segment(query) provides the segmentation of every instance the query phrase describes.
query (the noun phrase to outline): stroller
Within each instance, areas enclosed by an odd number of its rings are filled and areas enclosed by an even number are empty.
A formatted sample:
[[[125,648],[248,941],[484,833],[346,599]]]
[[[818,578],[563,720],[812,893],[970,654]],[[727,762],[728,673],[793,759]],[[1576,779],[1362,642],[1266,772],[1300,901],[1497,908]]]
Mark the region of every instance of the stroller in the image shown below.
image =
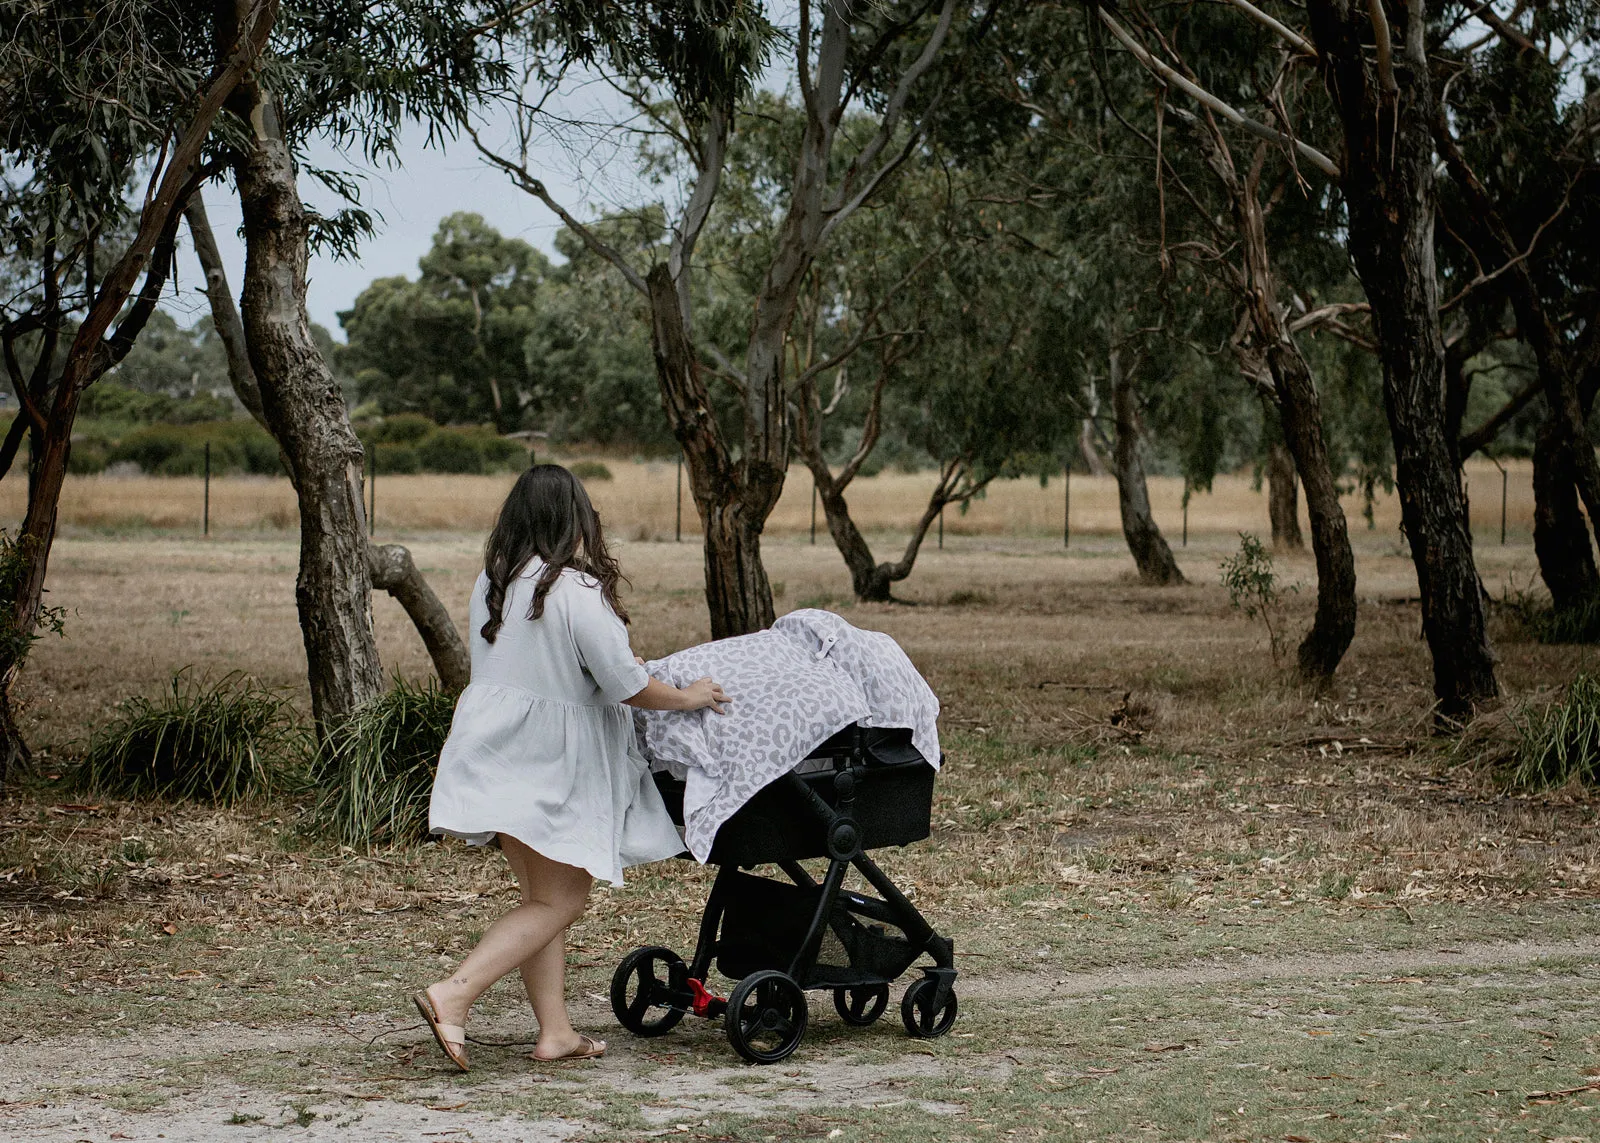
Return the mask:
[[[911,731],[850,725],[808,755],[808,772],[789,772],[763,789],[720,827],[707,862],[720,867],[703,913],[692,963],[663,947],[644,947],[627,954],[614,973],[609,994],[613,1011],[623,1027],[644,1038],[666,1034],[689,1012],[708,1018],[723,1017],[727,1037],[738,1055],[753,1063],[777,1063],[797,1049],[808,1024],[807,990],[831,989],[838,1016],[850,1025],[869,1026],[884,1014],[892,982],[925,954],[934,962],[904,992],[900,1012],[908,1034],[927,1039],[947,1033],[957,1017],[952,940],[939,936],[865,851],[927,838],[935,770],[911,744]],[[660,772],[655,777],[673,819],[682,825],[684,783]],[[714,958],[721,974],[739,981],[726,999],[710,994],[705,983]],[[860,872],[882,899],[843,889],[842,883],[851,866]],[[816,856],[830,859],[820,884],[799,862]],[[775,863],[789,881],[754,875],[748,868]]]

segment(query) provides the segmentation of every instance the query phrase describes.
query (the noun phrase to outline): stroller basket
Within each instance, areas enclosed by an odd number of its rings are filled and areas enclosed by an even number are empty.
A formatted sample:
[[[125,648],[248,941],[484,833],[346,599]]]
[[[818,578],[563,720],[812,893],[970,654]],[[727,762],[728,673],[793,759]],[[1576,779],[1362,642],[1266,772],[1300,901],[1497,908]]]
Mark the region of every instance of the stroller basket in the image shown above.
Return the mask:
[[[855,780],[853,818],[861,831],[861,849],[901,846],[929,837],[935,771],[912,746],[910,731],[897,728],[851,728],[836,734],[808,755],[808,760],[832,760],[842,766],[854,761],[859,750],[860,768]],[[779,780],[762,789],[720,828],[708,860],[712,864],[752,865],[827,856],[827,822],[798,804],[795,787]],[[831,808],[838,807],[834,768],[794,775]],[[658,772],[654,777],[674,823],[683,825],[684,782]]]
[[[849,1025],[873,1024],[887,1008],[890,984],[926,954],[933,962],[902,996],[901,1017],[910,1035],[926,1038],[947,1033],[957,1016],[952,942],[936,933],[900,889],[865,853],[869,849],[908,844],[929,837],[935,770],[912,745],[910,730],[849,726],[819,746],[802,766],[759,791],[718,829],[708,861],[721,867],[705,906],[692,963],[659,945],[637,949],[621,962],[611,983],[611,1005],[622,1025],[641,1037],[665,1034],[687,1014],[722,1018],[735,1051],[754,1063],[775,1063],[796,1050],[807,1024],[806,989],[831,989],[837,1014]],[[660,772],[654,777],[674,821],[683,824],[684,783]],[[738,983],[726,999],[713,994],[706,985],[712,965]],[[844,877],[854,868],[879,896],[844,889]],[[799,861],[827,857],[827,870],[819,882]],[[788,880],[759,876],[745,870],[775,863]]]

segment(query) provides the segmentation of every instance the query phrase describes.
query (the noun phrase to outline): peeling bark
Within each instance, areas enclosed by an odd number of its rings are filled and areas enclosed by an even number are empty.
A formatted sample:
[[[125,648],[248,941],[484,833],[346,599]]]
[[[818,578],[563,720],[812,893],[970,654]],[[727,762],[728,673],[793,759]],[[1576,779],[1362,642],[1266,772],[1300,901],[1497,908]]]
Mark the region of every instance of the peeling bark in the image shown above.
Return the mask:
[[[293,165],[271,97],[253,82],[241,87],[232,107],[253,129],[249,146],[234,162],[245,231],[246,259],[241,309],[251,365],[258,382],[264,419],[288,460],[299,506],[301,537],[296,600],[306,655],[313,716],[320,735],[385,688],[371,620],[371,578],[362,491],[363,450],[349,423],[341,392],[312,338],[305,307],[308,225],[299,194]]]
[[[423,641],[442,684],[450,691],[463,690],[470,677],[470,658],[451,617],[416,566],[407,548],[396,544],[369,547],[369,567],[373,586],[386,591],[405,609]],[[185,213],[207,283],[207,293],[214,324],[225,347],[231,383],[239,399],[268,433],[272,431],[263,411],[258,383],[250,361],[243,323],[233,302],[225,270],[202,201],[197,193]],[[292,469],[286,457],[285,470]]]

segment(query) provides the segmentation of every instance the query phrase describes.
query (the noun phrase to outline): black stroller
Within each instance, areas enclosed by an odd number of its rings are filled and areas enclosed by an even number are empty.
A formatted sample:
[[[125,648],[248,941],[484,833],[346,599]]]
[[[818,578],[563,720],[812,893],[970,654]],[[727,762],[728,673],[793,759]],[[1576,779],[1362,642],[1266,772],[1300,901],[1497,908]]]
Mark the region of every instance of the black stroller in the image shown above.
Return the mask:
[[[830,761],[833,768],[786,775],[764,788],[719,829],[708,862],[720,867],[704,910],[692,964],[662,946],[639,948],[623,959],[613,976],[609,998],[620,1024],[638,1036],[660,1036],[675,1026],[688,1011],[706,1018],[724,1017],[727,1039],[739,1054],[753,1063],[775,1063],[797,1048],[807,1026],[806,990],[831,989],[836,1010],[848,1025],[867,1026],[879,1019],[888,1005],[890,984],[925,953],[934,962],[905,990],[901,1018],[912,1037],[933,1038],[948,1032],[957,1015],[952,941],[938,935],[865,851],[927,838],[935,771],[912,745],[909,730],[850,727],[831,737],[807,757]],[[662,773],[655,777],[674,820],[681,824],[684,784]],[[720,973],[739,982],[725,1000],[710,993],[705,984],[714,957]],[[841,884],[852,865],[882,895],[880,899],[845,890]],[[831,860],[819,884],[799,862],[824,855]],[[776,864],[789,881],[753,875],[748,867]]]

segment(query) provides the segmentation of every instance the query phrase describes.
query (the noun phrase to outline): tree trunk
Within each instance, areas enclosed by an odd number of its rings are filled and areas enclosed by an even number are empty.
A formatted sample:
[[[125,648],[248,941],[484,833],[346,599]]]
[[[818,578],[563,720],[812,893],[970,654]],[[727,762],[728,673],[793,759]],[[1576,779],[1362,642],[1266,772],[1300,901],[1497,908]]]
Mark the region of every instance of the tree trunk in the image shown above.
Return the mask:
[[[686,333],[679,296],[666,263],[656,265],[646,278],[652,325],[652,348],[666,413],[687,460],[692,494],[704,528],[705,592],[714,640],[749,633],[769,627],[775,618],[770,585],[760,559],[760,538],[765,515],[750,516],[742,491],[741,467],[732,464],[713,413],[701,370]]]
[[[1460,721],[1498,691],[1469,530],[1465,529],[1463,491],[1445,428],[1445,354],[1439,319],[1433,233],[1436,208],[1433,127],[1435,104],[1424,39],[1425,21],[1421,0],[1404,8],[1377,3],[1371,9],[1384,21],[1385,10],[1405,16],[1403,40],[1397,35],[1392,61],[1386,55],[1376,73],[1368,69],[1364,45],[1373,31],[1370,12],[1345,0],[1311,0],[1308,14],[1328,87],[1341,118],[1346,146],[1341,177],[1348,208],[1348,249],[1369,301],[1380,348],[1385,406],[1393,439],[1404,528],[1418,576],[1425,634],[1432,656],[1434,692],[1444,718]]]
[[[1259,353],[1271,378],[1277,407],[1265,409],[1272,442],[1268,472],[1282,468],[1271,497],[1275,542],[1281,529],[1285,541],[1301,547],[1294,483],[1296,471],[1304,486],[1318,576],[1317,612],[1297,651],[1300,676],[1313,682],[1331,678],[1352,640],[1356,624],[1355,572],[1347,525],[1328,458],[1320,401],[1310,368],[1285,322],[1278,296],[1258,187],[1266,154],[1265,145],[1259,145],[1246,178],[1241,183],[1224,136],[1213,127],[1213,134],[1201,137],[1207,160],[1227,190],[1242,251],[1244,302]]]
[[[1092,418],[1083,418],[1079,436],[1079,450],[1089,476],[1102,477],[1108,474],[1108,467],[1100,455],[1095,443],[1094,423]]]
[[[1122,369],[1120,350],[1114,348],[1109,356],[1116,434],[1113,460],[1119,495],[1119,505],[1124,536],[1137,566],[1141,581],[1150,585],[1163,586],[1184,583],[1184,578],[1167,543],[1155,522],[1149,503],[1146,479],[1140,454],[1140,419],[1137,407],[1138,397],[1132,377]]]
[[[1568,458],[1565,426],[1557,414],[1548,412],[1537,436],[1533,457],[1533,486],[1535,502],[1534,543],[1541,574],[1557,611],[1568,610],[1600,597],[1600,577]]]
[[[1293,456],[1281,435],[1282,429],[1277,425],[1273,425],[1273,438],[1269,445],[1266,468],[1269,496],[1269,516],[1274,547],[1283,550],[1298,550],[1305,547],[1298,520],[1298,483]],[[1268,424],[1280,420],[1277,409],[1269,407],[1264,410]]]
[[[1297,658],[1301,677],[1314,680],[1331,678],[1352,640],[1356,624],[1356,575],[1346,521],[1328,459],[1318,396],[1309,366],[1286,330],[1279,342],[1267,351],[1267,359],[1279,393],[1282,425],[1305,491],[1318,577],[1317,609],[1313,624],[1298,647]]]
[[[372,585],[388,592],[403,607],[422,638],[444,689],[459,693],[470,681],[471,666],[469,654],[450,615],[417,567],[408,549],[398,544],[368,545]]]
[[[369,548],[369,569],[374,586],[388,592],[404,608],[418,630],[442,684],[450,691],[461,691],[470,679],[470,656],[448,612],[416,566],[408,550],[397,543]],[[196,194],[185,213],[207,283],[207,294],[215,328],[225,347],[232,387],[242,403],[268,432],[272,433],[262,408],[259,387],[250,360],[242,319],[234,305],[225,270],[200,196]]]
[[[242,88],[241,117],[254,128],[251,144],[234,166],[244,222],[246,261],[241,308],[251,364],[258,383],[265,420],[288,460],[299,506],[301,537],[296,599],[305,647],[314,721],[324,734],[359,705],[381,693],[385,686],[371,620],[371,578],[362,491],[362,448],[350,426],[340,390],[312,339],[305,303],[308,228],[290,155],[271,98],[252,84]]]

